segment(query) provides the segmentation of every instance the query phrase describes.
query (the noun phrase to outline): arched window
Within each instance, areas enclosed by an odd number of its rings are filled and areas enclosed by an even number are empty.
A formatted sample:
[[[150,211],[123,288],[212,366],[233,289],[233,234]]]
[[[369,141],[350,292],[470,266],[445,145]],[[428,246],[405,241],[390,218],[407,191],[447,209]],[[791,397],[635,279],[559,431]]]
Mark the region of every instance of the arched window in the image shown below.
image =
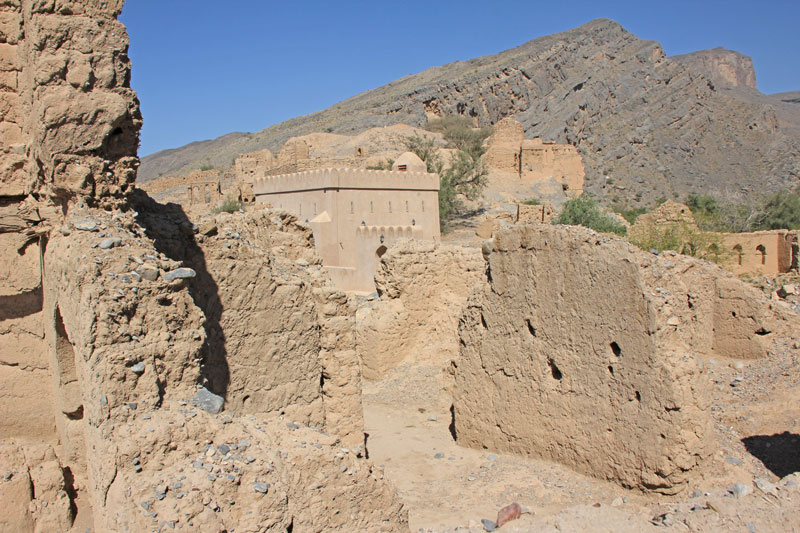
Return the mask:
[[[764,246],[763,245],[759,245],[756,247],[756,251],[760,254],[761,264],[761,265],[765,265],[766,261],[766,250]]]
[[[737,259],[737,264],[741,266],[742,264],[742,259],[743,253],[742,246],[738,244],[733,247],[734,254],[735,252]]]

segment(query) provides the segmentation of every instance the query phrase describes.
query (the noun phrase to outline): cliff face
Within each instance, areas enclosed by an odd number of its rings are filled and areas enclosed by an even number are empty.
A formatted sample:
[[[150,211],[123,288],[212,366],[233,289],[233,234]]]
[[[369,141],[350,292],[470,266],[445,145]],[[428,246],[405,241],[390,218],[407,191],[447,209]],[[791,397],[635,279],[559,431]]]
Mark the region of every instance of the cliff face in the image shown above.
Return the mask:
[[[536,137],[577,146],[586,163],[586,190],[610,198],[616,195],[644,201],[701,191],[722,195],[759,193],[796,184],[800,170],[797,137],[783,133],[772,100],[748,100],[719,87],[696,68],[667,58],[658,43],[641,40],[611,20],[596,20],[573,30],[541,38],[496,55],[436,67],[350,98],[326,110],[287,121],[253,134],[209,141],[201,158],[186,148],[144,157],[139,179],[146,180],[162,173],[197,167],[206,160],[224,167],[239,153],[277,146],[290,137],[331,128],[337,133],[353,133],[372,127],[400,123],[423,125],[429,115],[461,114],[474,117],[478,125],[492,125],[509,115],[523,124],[527,138]]]
[[[701,51],[670,57],[675,61],[702,73],[712,81],[717,87],[748,87],[756,90],[756,78],[752,58],[737,52],[719,47],[713,49]]]

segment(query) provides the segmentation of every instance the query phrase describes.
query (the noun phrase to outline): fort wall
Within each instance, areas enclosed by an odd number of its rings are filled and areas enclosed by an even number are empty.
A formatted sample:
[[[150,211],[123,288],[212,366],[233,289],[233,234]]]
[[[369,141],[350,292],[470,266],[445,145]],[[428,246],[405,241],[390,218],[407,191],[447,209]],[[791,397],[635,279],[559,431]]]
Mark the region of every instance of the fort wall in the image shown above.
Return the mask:
[[[320,169],[279,176],[262,176],[254,179],[253,188],[257,203],[268,203],[274,208],[286,210],[312,225],[317,249],[326,267],[337,267],[330,272],[339,287],[347,290],[374,291],[373,277],[378,250],[388,245],[396,239],[409,237],[439,241],[438,175],[421,172],[365,170],[359,169]]]

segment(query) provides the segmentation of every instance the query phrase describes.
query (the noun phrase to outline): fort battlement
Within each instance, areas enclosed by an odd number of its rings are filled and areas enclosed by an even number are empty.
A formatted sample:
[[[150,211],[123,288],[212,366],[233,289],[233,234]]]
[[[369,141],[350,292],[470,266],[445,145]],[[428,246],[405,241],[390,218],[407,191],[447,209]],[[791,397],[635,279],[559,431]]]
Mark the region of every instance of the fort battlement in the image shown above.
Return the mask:
[[[340,168],[338,169],[318,169],[273,176],[262,176],[255,179],[253,184],[255,196],[262,195],[330,189],[367,189],[439,191],[439,175],[420,172],[356,169],[350,168]]]

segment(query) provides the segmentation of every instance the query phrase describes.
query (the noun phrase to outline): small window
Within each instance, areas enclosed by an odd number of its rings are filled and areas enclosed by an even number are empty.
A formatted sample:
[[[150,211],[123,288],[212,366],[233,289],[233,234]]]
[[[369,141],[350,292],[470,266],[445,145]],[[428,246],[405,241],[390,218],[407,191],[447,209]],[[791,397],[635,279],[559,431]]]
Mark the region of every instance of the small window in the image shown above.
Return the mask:
[[[421,204],[421,209],[424,214],[425,211],[425,206],[424,199]]]
[[[370,201],[370,213],[373,213],[374,211],[374,206],[373,201]]]
[[[398,171],[404,172],[407,171],[407,165],[398,165]]]
[[[315,201],[313,204],[313,214],[316,215],[317,213],[317,205]]]
[[[392,204],[390,200],[388,203],[388,212],[391,213],[392,213]]]
[[[407,201],[405,201],[405,211],[408,212],[409,212],[409,202]]]
[[[299,204],[299,215],[302,215],[302,204]]]
[[[354,212],[354,202],[351,201],[350,204],[350,214],[353,214]]]

